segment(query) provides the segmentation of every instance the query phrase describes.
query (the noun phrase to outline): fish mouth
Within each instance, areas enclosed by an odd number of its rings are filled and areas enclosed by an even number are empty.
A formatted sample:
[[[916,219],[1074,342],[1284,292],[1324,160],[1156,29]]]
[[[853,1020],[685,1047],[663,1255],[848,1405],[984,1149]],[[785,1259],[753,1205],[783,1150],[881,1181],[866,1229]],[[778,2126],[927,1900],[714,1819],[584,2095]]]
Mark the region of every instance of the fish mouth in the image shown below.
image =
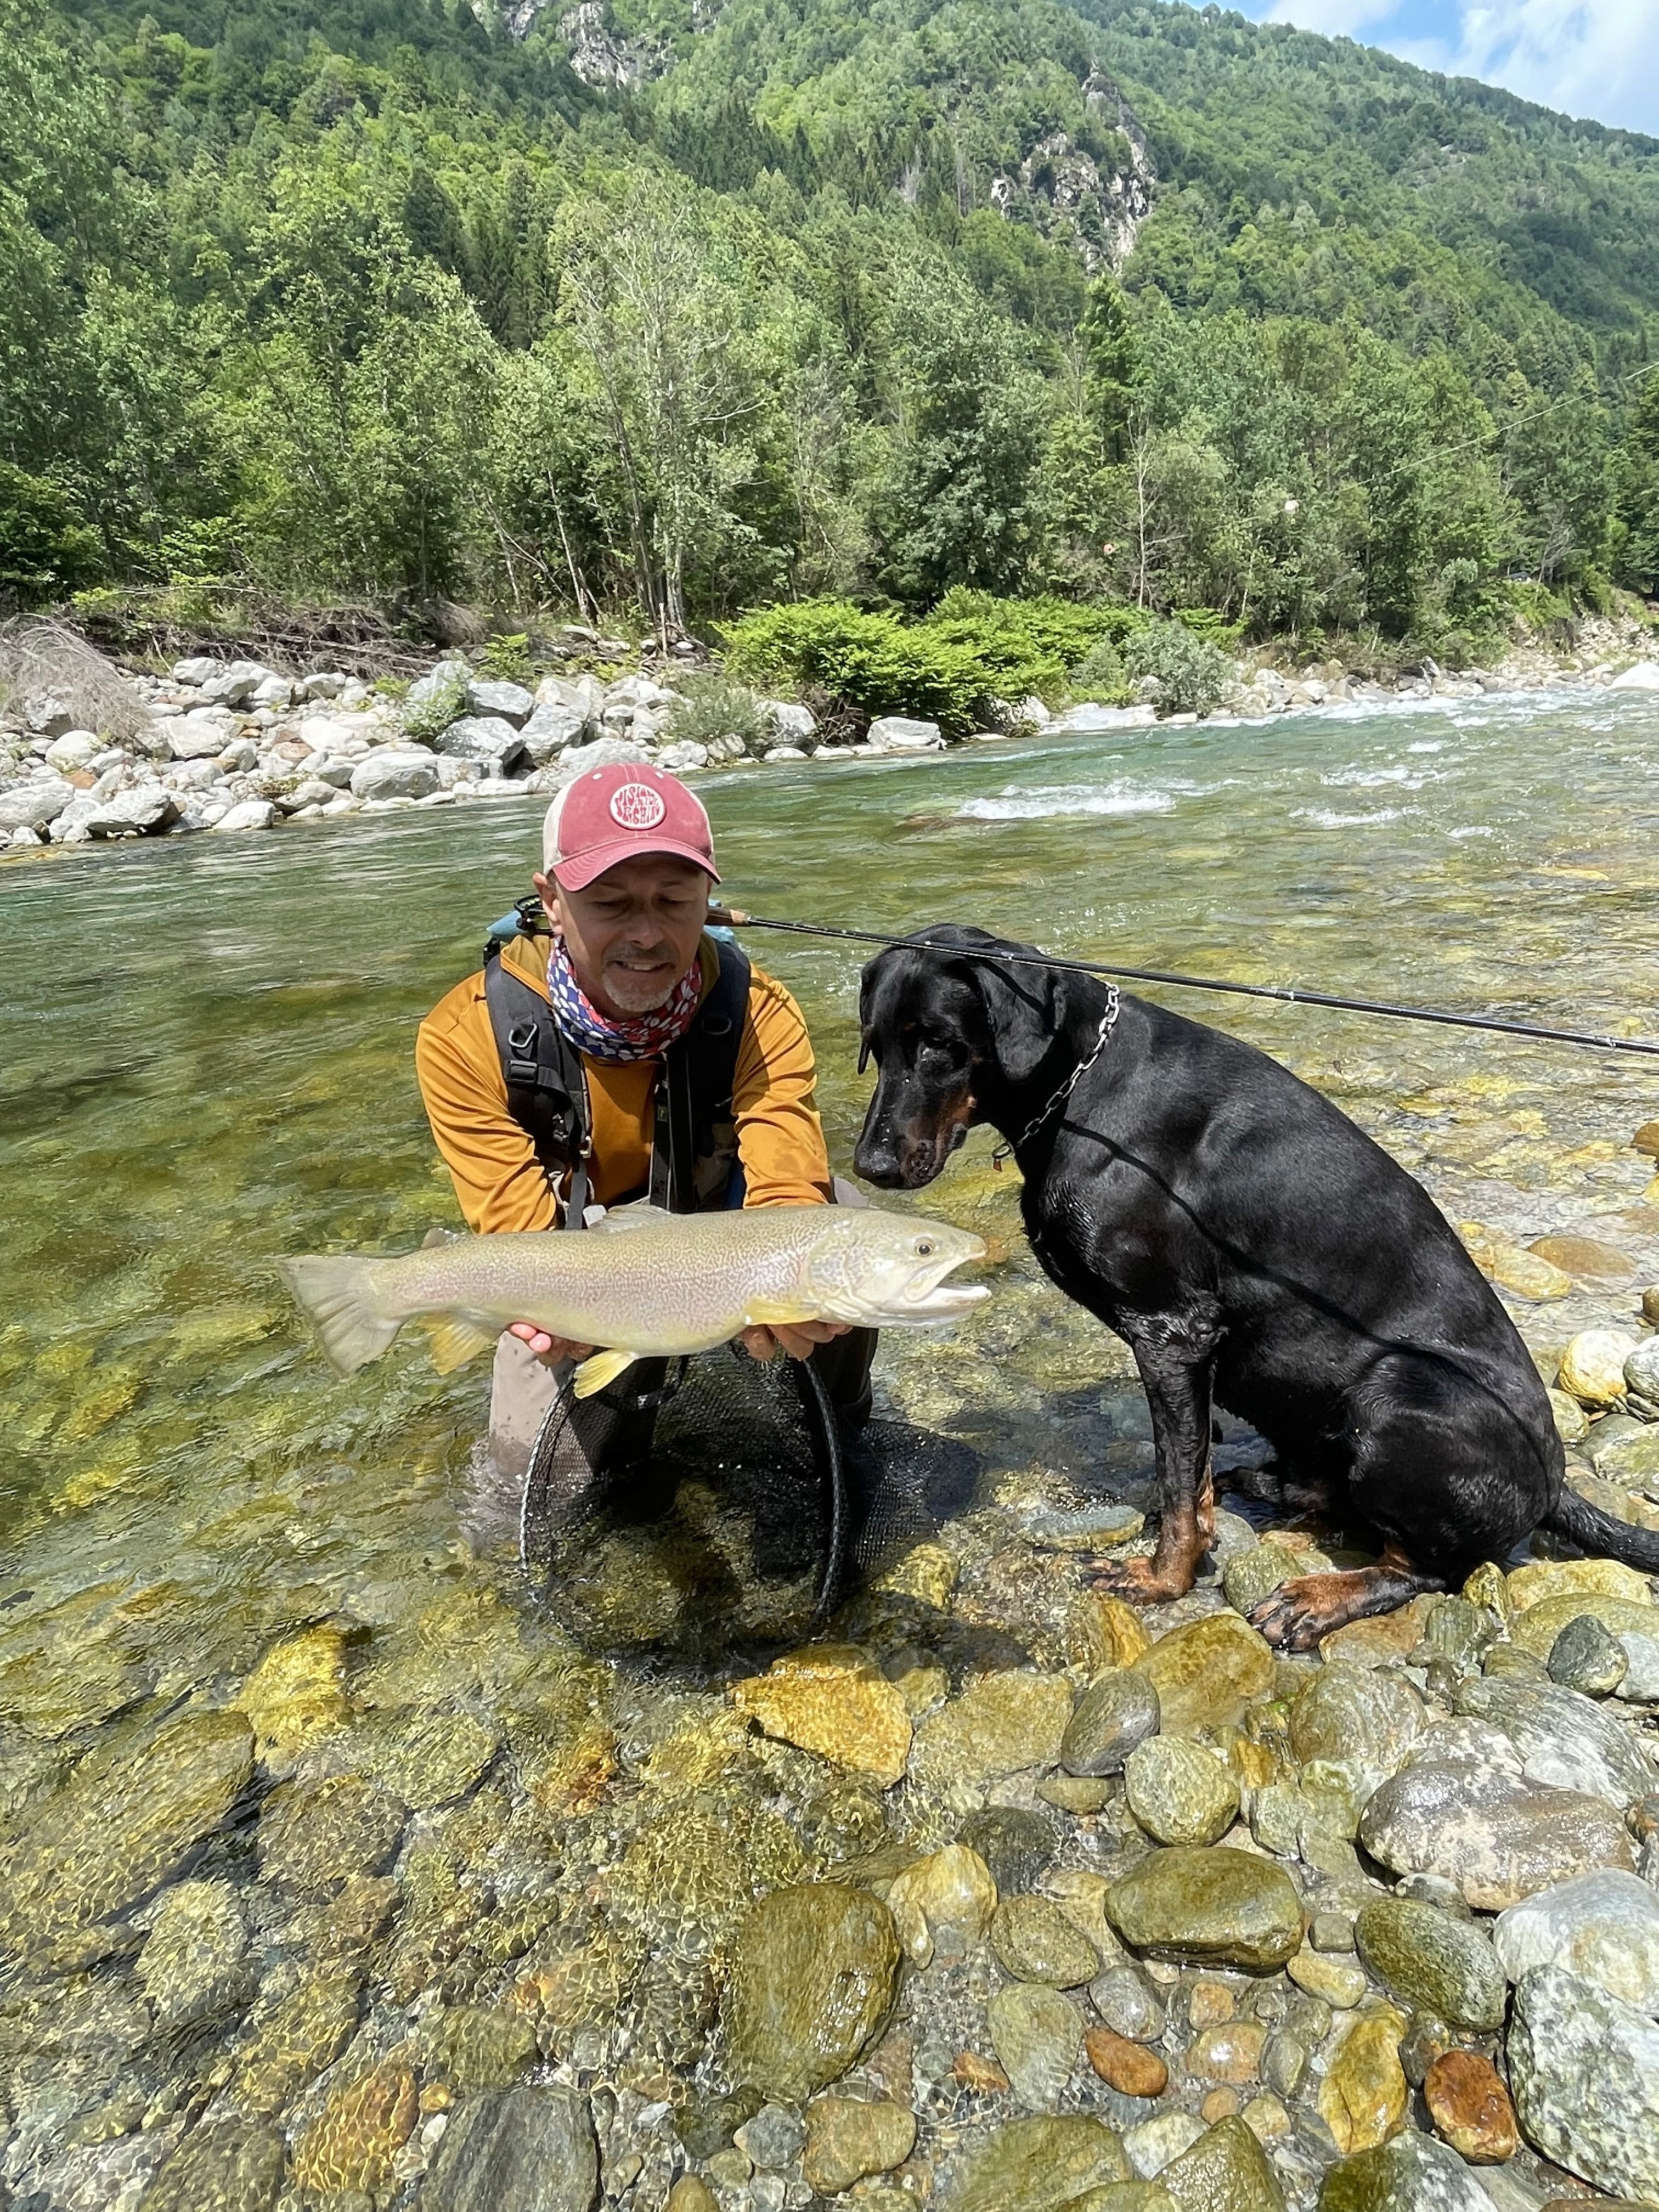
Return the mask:
[[[985,1259],[988,1249],[983,1239],[975,1236],[963,1236],[967,1249],[949,1254],[913,1273],[898,1308],[904,1318],[942,1321],[959,1316],[992,1295],[988,1285],[951,1283],[946,1279],[959,1267]]]

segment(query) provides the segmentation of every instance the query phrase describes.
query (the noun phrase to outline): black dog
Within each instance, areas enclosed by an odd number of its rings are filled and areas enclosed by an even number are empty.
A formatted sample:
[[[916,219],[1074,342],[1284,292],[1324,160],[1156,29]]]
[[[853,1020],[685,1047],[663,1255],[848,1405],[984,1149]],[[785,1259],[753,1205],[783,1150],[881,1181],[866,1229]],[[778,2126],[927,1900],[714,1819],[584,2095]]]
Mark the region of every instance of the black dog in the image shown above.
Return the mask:
[[[1346,1622],[1455,1583],[1541,1525],[1649,1572],[1659,1571],[1659,1539],[1593,1510],[1564,1486],[1564,1454],[1540,1377],[1504,1308],[1422,1188],[1337,1109],[1271,1059],[1224,1035],[1062,968],[1000,963],[996,954],[1041,955],[972,928],[945,926],[917,933],[946,951],[898,947],[866,968],[860,1009],[866,1057],[876,1057],[880,1076],[854,1158],[859,1173],[882,1187],[915,1189],[933,1179],[973,1124],[988,1121],[1011,1141],[1024,1178],[1023,1215],[1032,1248],[1052,1279],[1129,1343],[1151,1406],[1163,1518],[1153,1557],[1096,1571],[1096,1579],[1146,1602],[1188,1590],[1212,1533],[1212,1398],[1260,1430],[1287,1467],[1384,1538],[1376,1565],[1286,1582],[1250,1616],[1271,1642],[1304,1649]]]

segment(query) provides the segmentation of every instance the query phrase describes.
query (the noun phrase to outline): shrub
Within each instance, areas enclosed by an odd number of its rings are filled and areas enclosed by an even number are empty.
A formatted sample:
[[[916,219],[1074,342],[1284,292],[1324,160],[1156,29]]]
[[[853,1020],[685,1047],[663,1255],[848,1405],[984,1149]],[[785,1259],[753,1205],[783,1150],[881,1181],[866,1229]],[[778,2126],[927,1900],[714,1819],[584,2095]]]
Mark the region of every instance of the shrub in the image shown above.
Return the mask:
[[[757,757],[779,740],[758,696],[750,688],[719,672],[696,672],[676,678],[675,687],[682,696],[667,715],[663,735],[672,741],[692,741],[708,746],[720,738],[736,737],[749,753]]]
[[[57,599],[92,580],[104,566],[103,548],[96,532],[88,527],[61,487],[0,459],[0,603],[9,599],[26,605]]]
[[[1232,672],[1227,657],[1216,645],[1199,636],[1178,620],[1148,623],[1129,640],[1124,656],[1125,672],[1151,690],[1158,706],[1165,712],[1207,712],[1218,703]]]
[[[1045,595],[1028,599],[1009,599],[959,586],[948,592],[921,627],[946,643],[971,650],[985,670],[988,690],[998,696],[1015,699],[1031,693],[1045,696],[1059,693],[1069,671],[1101,642],[1120,642],[1139,620],[1132,609],[1082,605]]]
[[[463,677],[450,665],[446,665],[433,672],[438,679],[420,700],[405,707],[402,720],[404,734],[419,742],[432,743],[453,722],[468,713],[467,692]]]
[[[528,685],[535,680],[528,634],[489,636],[477,655],[479,670],[487,678]]]
[[[1073,699],[1113,705],[1128,704],[1134,696],[1134,686],[1127,678],[1121,650],[1109,638],[1102,638],[1067,675],[1066,690]]]
[[[908,627],[891,615],[866,612],[843,599],[823,599],[767,609],[743,618],[727,630],[727,665],[734,673],[809,688],[869,719],[896,712],[934,720],[949,737],[965,734],[975,726],[979,704],[992,688],[985,665],[972,648],[920,625]]]

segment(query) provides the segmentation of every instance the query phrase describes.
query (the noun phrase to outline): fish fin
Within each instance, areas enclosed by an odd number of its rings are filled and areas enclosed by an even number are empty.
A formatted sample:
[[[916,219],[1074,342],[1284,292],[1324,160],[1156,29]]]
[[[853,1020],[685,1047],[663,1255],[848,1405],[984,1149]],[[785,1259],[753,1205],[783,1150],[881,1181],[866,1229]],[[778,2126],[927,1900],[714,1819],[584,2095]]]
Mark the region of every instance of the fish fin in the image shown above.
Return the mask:
[[[434,1225],[428,1231],[422,1241],[422,1249],[444,1246],[455,1242],[464,1241],[462,1232]]]
[[[352,1255],[309,1255],[278,1261],[281,1273],[311,1322],[325,1353],[341,1375],[348,1375],[381,1355],[394,1340],[403,1323],[399,1318],[388,1319],[376,1310],[369,1290],[375,1261]]]
[[[673,1222],[676,1218],[672,1212],[647,1200],[640,1200],[608,1210],[601,1220],[592,1224],[592,1233],[616,1235],[626,1231],[657,1227]]]
[[[422,1324],[428,1332],[432,1359],[440,1374],[449,1374],[495,1346],[501,1331],[496,1328],[486,1326],[465,1315],[444,1314],[422,1317]]]
[[[601,1390],[633,1364],[639,1355],[627,1350],[606,1350],[594,1353],[575,1368],[573,1386],[574,1397],[584,1400]]]
[[[777,1323],[791,1325],[826,1318],[820,1304],[815,1302],[778,1298],[763,1298],[752,1303],[745,1309],[744,1326],[771,1325]]]

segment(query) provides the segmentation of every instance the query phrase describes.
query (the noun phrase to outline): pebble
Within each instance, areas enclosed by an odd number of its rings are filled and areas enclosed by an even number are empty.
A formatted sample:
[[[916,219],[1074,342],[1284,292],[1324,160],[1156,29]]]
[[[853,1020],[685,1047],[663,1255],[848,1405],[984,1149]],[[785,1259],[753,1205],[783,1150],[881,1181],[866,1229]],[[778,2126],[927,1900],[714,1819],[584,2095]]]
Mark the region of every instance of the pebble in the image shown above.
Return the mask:
[[[1185,2057],[1186,2070],[1193,2078],[1237,2085],[1253,2083],[1258,2079],[1269,2031],[1258,2021],[1230,2021],[1204,2028],[1195,2038]]]
[[[1206,2131],[1203,2124],[1194,2114],[1178,2109],[1158,2114],[1126,2130],[1122,2147],[1138,2175],[1149,2180],[1158,2175],[1170,2162],[1192,2147]]]
[[[1092,2115],[1072,2114],[1012,2121],[999,2129],[988,2142],[969,2148],[958,2171],[960,2178],[946,2197],[951,2212],[1055,2212],[1090,2190],[1132,2179],[1129,2160],[1116,2135]]]
[[[1306,2044],[1289,2027],[1281,2027],[1269,2036],[1263,2048],[1261,2071],[1262,2080],[1272,2091],[1286,2100],[1295,2097],[1305,2081],[1310,2057]]]
[[[997,1908],[999,1893],[988,1867],[978,1853],[959,1843],[919,1860],[896,1875],[889,1888],[887,1900],[901,1943],[915,1965],[926,1969],[942,1936],[951,1935],[965,1952],[983,1939]]]
[[[842,2097],[823,2097],[814,2100],[806,2110],[802,2175],[811,2188],[821,2196],[835,2195],[848,2190],[862,2179],[891,2171],[908,2160],[915,2145],[918,2125],[913,2111],[887,2100],[860,2100]]]
[[[1432,2137],[1407,2132],[1376,2148],[1345,2159],[1327,2171],[1319,2197],[1319,2212],[1493,2212],[1493,2200],[1455,2152]]]
[[[1157,1691],[1163,1733],[1189,1736],[1211,1728],[1239,1726],[1248,1705],[1271,1692],[1274,1679],[1274,1655],[1263,1638],[1233,1613],[1217,1613],[1168,1632],[1133,1663],[1135,1670]]]
[[[1159,1729],[1160,1712],[1158,1692],[1144,1675],[1128,1668],[1110,1668],[1097,1676],[1079,1700],[1061,1741],[1060,1762],[1072,1776],[1099,1778],[1121,1772],[1130,1753]]]
[[[1500,1729],[1517,1747],[1528,1780],[1602,1798],[1620,1809],[1643,1795],[1653,1779],[1653,1767],[1625,1720],[1577,1692],[1547,1681],[1533,1684],[1480,1678],[1463,1684],[1455,1698],[1458,1711],[1483,1720]]]
[[[422,2212],[589,2212],[599,2194],[599,2151],[586,2098],[565,2089],[550,2087],[522,2087],[471,2099],[452,2115],[419,2192]],[[702,2184],[688,2176],[668,2197],[669,2212],[707,2212],[714,2201]]]
[[[1060,1842],[1055,1823],[1035,1810],[1009,1806],[990,1806],[971,1815],[962,1826],[958,1839],[981,1855],[1002,1895],[1018,1893],[1031,1888],[1054,1856]]]
[[[1562,1356],[1558,1378],[1559,1387],[1586,1406],[1597,1409],[1619,1406],[1625,1399],[1624,1362],[1637,1349],[1640,1340],[1626,1332],[1594,1328],[1580,1333],[1571,1340]]]
[[[794,1745],[871,1778],[880,1788],[895,1784],[905,1771],[912,1741],[912,1724],[902,1693],[860,1649],[847,1646],[817,1645],[777,1660],[765,1675],[738,1681],[730,1692],[734,1705],[770,1736]]]
[[[1178,2203],[1199,2212],[1285,2212],[1285,2193],[1259,2141],[1242,2118],[1230,2117],[1221,2120],[1161,2170],[1159,2179]]]
[[[1579,1614],[1567,1623],[1552,1644],[1546,1664],[1550,1679],[1561,1686],[1598,1698],[1612,1695],[1622,1683],[1630,1668],[1625,1648],[1593,1614]]]
[[[1091,1984],[1087,1993],[1091,2005],[1107,2027],[1121,2037],[1140,2043],[1154,2042],[1163,2034],[1166,2011],[1163,2001],[1139,1966],[1128,1960],[1109,1967]]]
[[[1107,1896],[1107,1913],[1116,1932],[1133,1948],[1182,1961],[1233,1965],[1252,1971],[1270,1971],[1284,1965],[1300,1946],[1304,1924],[1300,1899],[1287,1874],[1273,1863],[1238,1850],[1222,1846],[1206,1850],[1178,1847],[1155,1853],[1113,1886]]]
[[[1028,1768],[1055,1765],[1073,1707],[1073,1692],[1064,1680],[1033,1671],[1012,1669],[978,1676],[956,1698],[925,1718],[915,1730],[910,1763],[912,1778],[921,1788],[948,1794],[954,1785],[978,1785]]]
[[[1520,2145],[1515,2112],[1508,2092],[1492,2062],[1474,2052],[1451,2049],[1435,2060],[1422,2082],[1425,2099],[1436,2130],[1462,2158],[1473,2164],[1503,2164],[1514,2156]]]
[[[1297,1954],[1287,1963],[1287,1972],[1296,1985],[1337,2009],[1350,2009],[1362,2000],[1370,1984],[1364,1971],[1351,1960],[1305,1949]]]
[[[1622,1822],[1603,1799],[1534,1782],[1504,1768],[1462,1761],[1424,1760],[1381,1786],[1365,1806],[1359,1832],[1369,1853],[1395,1874],[1431,1873],[1452,1883],[1468,1905],[1497,1912],[1540,1889],[1599,1865],[1629,1869],[1632,1856]]]
[[[1645,2014],[1659,2016],[1659,1895],[1635,1874],[1609,1870],[1590,1873],[1534,1895],[1500,1914],[1492,1931],[1495,1953],[1510,1980],[1517,1983],[1534,1967],[1552,1964],[1589,1982]]]
[[[799,2114],[787,2106],[769,2103],[734,2131],[734,2143],[757,2168],[780,2169],[790,2166],[801,2151],[807,2132]]]
[[[1170,2079],[1167,2063],[1156,2052],[1103,2025],[1095,2024],[1084,2029],[1085,2052],[1095,2073],[1112,2087],[1128,2096],[1152,2099],[1163,2094]]]
[[[1405,2002],[1419,2010],[1426,2009],[1455,2026],[1481,2031],[1502,2027],[1507,2001],[1506,1978],[1490,1940],[1473,1926],[1423,1902],[1397,1897],[1376,1899],[1361,1909],[1353,1929],[1358,1954],[1369,1972]]]
[[[987,2004],[987,2020],[990,2041],[1018,2098],[1037,2112],[1054,2109],[1076,2065],[1082,2034],[1083,2021],[1075,2004],[1058,1989],[1023,1982],[998,1991]]]
[[[886,2021],[896,1991],[901,1953],[892,1917],[886,1905],[861,1890],[834,1882],[796,1885],[775,1891],[756,1905],[739,1932],[723,2002],[732,2077],[778,2098],[795,2101],[832,2083],[850,2067]]]
[[[1124,1763],[1126,1802],[1139,1826],[1159,1844],[1204,1846],[1218,1842],[1237,1820],[1241,1804],[1238,1786],[1224,1765],[1206,1748],[1183,1737],[1154,1736],[1135,1747]]]
[[[1536,2149],[1601,2190],[1659,2202],[1659,2025],[1594,1984],[1552,1964],[1526,1972],[1517,1987],[1507,2048],[1510,2088],[1523,2133]]]
[[[1091,1981],[1099,1972],[1102,1961],[1096,1949],[1058,1905],[1038,1894],[1022,1894],[1005,1900],[998,1908],[988,1931],[991,1948],[1004,1969],[1015,1979],[1070,1989]]]
[[[1405,2124],[1410,2094],[1398,2052],[1407,2022],[1390,2007],[1380,2007],[1358,2014],[1346,2029],[1319,2090],[1318,2110],[1342,2154],[1372,2149],[1398,2132]]]

